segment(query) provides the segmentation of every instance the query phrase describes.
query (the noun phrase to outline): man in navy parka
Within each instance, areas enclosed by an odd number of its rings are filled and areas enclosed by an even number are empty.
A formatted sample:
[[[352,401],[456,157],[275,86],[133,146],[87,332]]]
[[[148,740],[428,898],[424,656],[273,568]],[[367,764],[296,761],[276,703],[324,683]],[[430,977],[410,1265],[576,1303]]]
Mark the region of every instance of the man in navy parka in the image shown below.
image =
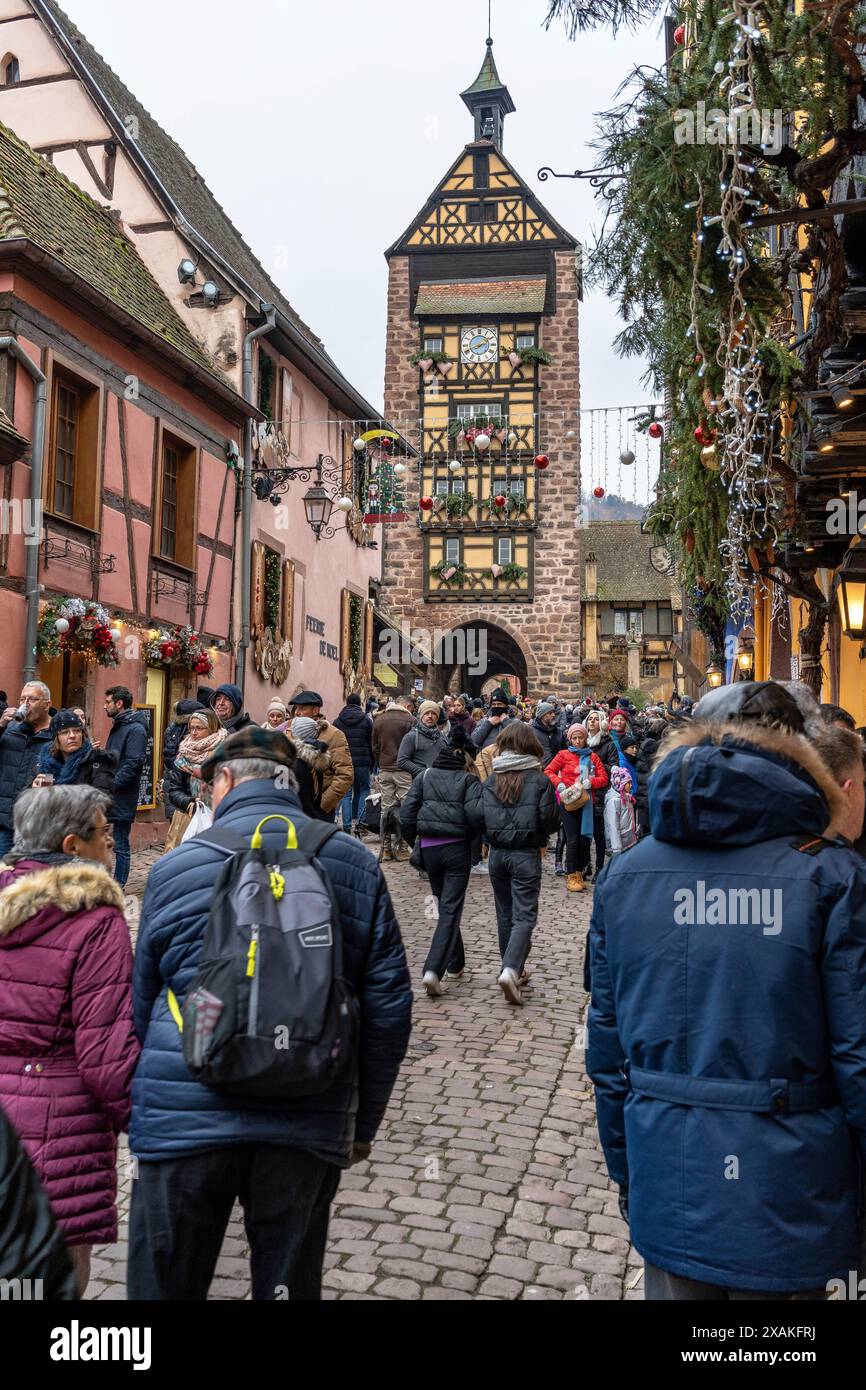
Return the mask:
[[[599,1127],[610,1177],[619,1185],[634,1244],[646,1261],[646,1298],[824,1297],[828,1282],[857,1268],[859,1168],[866,1158],[866,866],[833,822],[843,811],[841,793],[803,731],[803,720],[790,695],[771,681],[726,687],[702,699],[692,720],[663,740],[648,790],[652,834],[609,864],[597,883],[589,943],[592,995],[589,1017],[588,1071],[595,1084]],[[862,810],[862,774],[854,793]]]

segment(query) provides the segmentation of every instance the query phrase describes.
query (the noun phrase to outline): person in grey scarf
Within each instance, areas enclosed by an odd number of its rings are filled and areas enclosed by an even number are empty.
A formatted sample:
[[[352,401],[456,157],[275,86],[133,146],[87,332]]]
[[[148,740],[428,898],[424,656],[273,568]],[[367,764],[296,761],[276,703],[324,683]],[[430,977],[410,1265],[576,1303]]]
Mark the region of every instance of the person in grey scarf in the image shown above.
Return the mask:
[[[400,744],[397,760],[398,768],[409,773],[414,778],[432,765],[446,741],[446,735],[438,725],[441,709],[436,701],[426,700],[420,704],[416,726],[405,734]]]

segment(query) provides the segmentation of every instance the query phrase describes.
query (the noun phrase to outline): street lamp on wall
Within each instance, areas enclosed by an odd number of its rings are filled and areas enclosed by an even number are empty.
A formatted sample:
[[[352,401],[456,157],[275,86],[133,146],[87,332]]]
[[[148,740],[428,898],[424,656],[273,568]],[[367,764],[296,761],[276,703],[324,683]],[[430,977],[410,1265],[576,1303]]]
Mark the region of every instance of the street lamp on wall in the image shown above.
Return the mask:
[[[723,682],[723,671],[717,664],[713,662],[706,669],[706,675],[710,687],[714,689],[720,687]]]
[[[856,545],[848,550],[836,575],[836,581],[842,632],[847,637],[860,642],[866,641],[866,546]]]
[[[268,501],[276,508],[293,481],[314,481],[302,498],[307,522],[317,541],[323,538],[332,539],[337,532],[329,523],[336,502],[340,511],[346,511],[342,505],[343,499],[338,499],[338,486],[341,482],[341,471],[332,457],[319,454],[315,464],[307,466],[286,465],[274,468],[252,466],[252,489],[258,501]],[[334,490],[329,491],[325,483]]]

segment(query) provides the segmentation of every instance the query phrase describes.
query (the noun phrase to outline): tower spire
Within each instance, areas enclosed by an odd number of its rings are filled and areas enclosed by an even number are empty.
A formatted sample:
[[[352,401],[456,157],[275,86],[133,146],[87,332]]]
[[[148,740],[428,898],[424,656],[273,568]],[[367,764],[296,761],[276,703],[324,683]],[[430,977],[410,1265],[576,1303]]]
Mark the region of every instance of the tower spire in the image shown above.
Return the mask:
[[[498,147],[502,149],[504,117],[514,112],[516,108],[507,87],[500,79],[493,55],[493,42],[491,34],[491,0],[488,0],[489,8],[488,36],[486,40],[486,51],[479,73],[472,85],[461,94],[462,99],[474,116],[476,141],[489,140]]]

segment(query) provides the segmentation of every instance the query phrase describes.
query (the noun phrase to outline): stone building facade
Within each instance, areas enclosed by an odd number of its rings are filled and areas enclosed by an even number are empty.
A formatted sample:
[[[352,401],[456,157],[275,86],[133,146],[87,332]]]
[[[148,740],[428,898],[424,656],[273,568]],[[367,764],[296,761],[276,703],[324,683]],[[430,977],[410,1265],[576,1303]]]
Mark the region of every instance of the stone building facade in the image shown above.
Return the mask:
[[[381,608],[395,625],[408,624],[427,633],[427,690],[433,695],[455,686],[477,694],[494,676],[514,676],[524,693],[575,689],[580,679],[581,605],[578,310],[580,295],[579,245],[549,214],[502,153],[504,119],[515,107],[498,76],[489,44],[479,76],[462,97],[475,119],[475,138],[463,150],[410,226],[387,253],[389,275],[384,413],[408,439],[419,439],[421,459],[405,478],[407,522],[385,528]],[[480,645],[486,657],[467,661]]]

